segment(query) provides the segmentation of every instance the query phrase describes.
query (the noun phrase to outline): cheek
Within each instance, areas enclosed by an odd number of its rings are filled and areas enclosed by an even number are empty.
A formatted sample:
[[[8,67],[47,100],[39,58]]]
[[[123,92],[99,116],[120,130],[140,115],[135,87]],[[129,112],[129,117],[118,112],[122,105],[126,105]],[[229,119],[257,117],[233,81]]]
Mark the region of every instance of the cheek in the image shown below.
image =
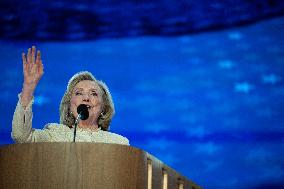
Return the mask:
[[[70,110],[74,113],[76,113],[76,111],[78,100],[75,98],[71,98],[70,103]]]
[[[95,108],[96,110],[101,112],[103,103],[102,99],[96,99],[93,101],[93,105],[97,108]]]

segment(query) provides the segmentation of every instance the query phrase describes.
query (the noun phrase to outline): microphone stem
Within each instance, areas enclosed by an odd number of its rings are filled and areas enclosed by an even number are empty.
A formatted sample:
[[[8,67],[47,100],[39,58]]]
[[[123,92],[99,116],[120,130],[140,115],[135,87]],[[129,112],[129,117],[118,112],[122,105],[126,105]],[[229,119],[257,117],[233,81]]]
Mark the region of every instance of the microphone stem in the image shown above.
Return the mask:
[[[76,136],[76,132],[79,121],[81,117],[81,113],[80,115],[79,113],[75,121],[74,129],[74,133],[73,142],[75,142]]]

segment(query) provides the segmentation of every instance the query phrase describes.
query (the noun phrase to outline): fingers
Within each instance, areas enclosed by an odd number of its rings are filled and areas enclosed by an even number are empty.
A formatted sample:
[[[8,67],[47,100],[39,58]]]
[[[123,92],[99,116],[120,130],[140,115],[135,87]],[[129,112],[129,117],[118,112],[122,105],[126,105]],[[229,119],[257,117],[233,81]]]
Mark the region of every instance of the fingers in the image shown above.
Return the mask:
[[[41,52],[39,50],[37,51],[36,62],[37,68],[40,75],[44,74],[43,73],[43,66],[41,58]]]
[[[36,47],[34,46],[31,47],[33,48],[29,48],[28,51],[27,55],[26,56],[23,52],[22,54],[22,58],[23,64],[24,74],[28,74],[29,73],[33,70],[38,72],[39,73],[43,73],[43,66],[41,58],[41,54],[40,50],[37,50],[36,52]]]
[[[30,69],[31,65],[30,63],[31,61],[31,48],[28,49],[27,58],[27,69]]]
[[[33,47],[28,49],[27,59],[27,63],[30,64],[31,62],[31,64],[35,63],[35,55],[36,47],[35,46],[31,46]]]
[[[43,75],[44,71],[44,67],[43,66],[42,61],[41,59],[38,67],[38,70],[40,75]]]
[[[23,72],[25,76],[27,73],[27,60],[25,54],[26,53],[22,53],[22,58],[23,68]]]
[[[36,62],[34,62],[38,65],[39,65],[41,58],[41,54],[39,50],[37,52],[36,58]]]
[[[35,63],[35,59],[36,47],[34,46],[32,46],[31,55],[31,63],[34,64]]]
[[[25,53],[22,53],[23,70],[24,74],[24,84],[30,85],[32,86],[36,86],[43,74],[43,66],[41,58],[41,53],[38,49],[36,52],[36,47],[34,46],[31,47],[33,48],[29,48],[26,56]]]
[[[26,57],[24,51],[22,54],[22,60],[23,64],[24,64],[28,63],[26,61]]]

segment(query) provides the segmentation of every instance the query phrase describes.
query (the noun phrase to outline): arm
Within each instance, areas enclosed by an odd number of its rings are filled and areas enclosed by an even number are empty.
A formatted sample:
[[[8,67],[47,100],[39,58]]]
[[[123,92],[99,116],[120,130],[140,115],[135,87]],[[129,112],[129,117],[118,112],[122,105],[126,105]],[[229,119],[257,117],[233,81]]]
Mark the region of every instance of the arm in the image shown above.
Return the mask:
[[[33,98],[25,107],[22,105],[21,98],[21,94],[19,94],[18,97],[19,99],[13,116],[12,125],[12,131],[11,136],[12,138],[16,143],[31,142],[32,128],[32,116],[33,118],[32,108]]]
[[[22,92],[19,96],[19,101],[18,101],[16,109],[14,113],[12,124],[12,137],[15,142],[31,142],[32,138],[32,111],[33,95],[36,87],[39,81],[43,74],[43,66],[41,58],[41,54],[38,50],[36,55],[36,49],[33,45],[33,47],[28,49],[27,57],[23,52],[22,56],[23,68],[24,80]]]

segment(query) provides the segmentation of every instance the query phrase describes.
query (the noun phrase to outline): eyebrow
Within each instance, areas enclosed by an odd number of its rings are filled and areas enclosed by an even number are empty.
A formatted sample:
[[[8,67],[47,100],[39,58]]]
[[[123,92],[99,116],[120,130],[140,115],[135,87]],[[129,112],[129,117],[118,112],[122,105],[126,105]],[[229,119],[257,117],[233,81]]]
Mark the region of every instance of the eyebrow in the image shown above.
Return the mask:
[[[95,88],[91,88],[90,90],[89,88],[89,91],[93,91],[98,92],[99,90]],[[84,88],[75,88],[74,91],[79,91],[84,90]]]

